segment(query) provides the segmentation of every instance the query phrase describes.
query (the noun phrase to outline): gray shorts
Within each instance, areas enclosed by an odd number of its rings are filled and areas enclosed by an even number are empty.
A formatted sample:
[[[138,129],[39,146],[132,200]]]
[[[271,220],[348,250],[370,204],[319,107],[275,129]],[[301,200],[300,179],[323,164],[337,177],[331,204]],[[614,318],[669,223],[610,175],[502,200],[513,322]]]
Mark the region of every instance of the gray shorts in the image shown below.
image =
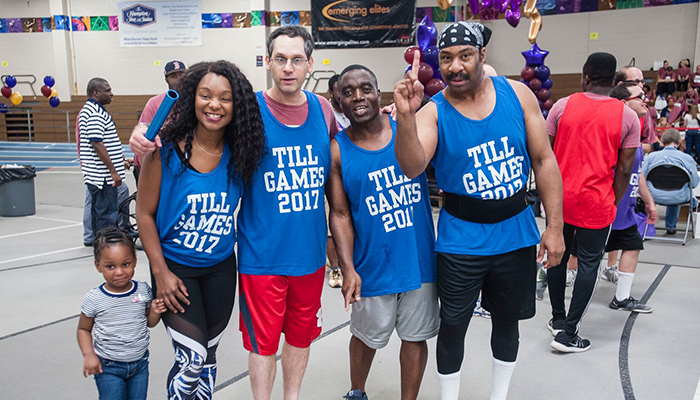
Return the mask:
[[[379,349],[386,346],[395,328],[399,337],[404,341],[417,342],[424,341],[437,335],[439,327],[439,310],[437,298],[437,284],[433,283],[424,283],[421,288],[407,292],[370,297],[363,297],[359,302],[352,304],[350,332],[367,346],[373,349]]]

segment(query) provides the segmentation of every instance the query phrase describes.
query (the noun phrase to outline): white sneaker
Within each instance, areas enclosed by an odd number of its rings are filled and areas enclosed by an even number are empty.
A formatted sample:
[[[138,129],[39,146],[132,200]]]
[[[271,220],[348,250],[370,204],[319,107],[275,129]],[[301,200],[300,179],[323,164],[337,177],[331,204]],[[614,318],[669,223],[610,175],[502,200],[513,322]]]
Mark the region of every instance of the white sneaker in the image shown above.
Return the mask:
[[[335,267],[337,268],[332,268],[329,274],[329,278],[328,282],[329,286],[334,288],[338,288],[342,286],[342,275],[339,267]]]
[[[567,270],[566,286],[568,287],[572,287],[574,285],[577,274],[577,269],[573,270]]]
[[[608,281],[612,283],[617,283],[618,279],[618,266],[616,265],[611,266],[613,267],[606,267],[602,270],[601,271],[600,275],[601,279]]]

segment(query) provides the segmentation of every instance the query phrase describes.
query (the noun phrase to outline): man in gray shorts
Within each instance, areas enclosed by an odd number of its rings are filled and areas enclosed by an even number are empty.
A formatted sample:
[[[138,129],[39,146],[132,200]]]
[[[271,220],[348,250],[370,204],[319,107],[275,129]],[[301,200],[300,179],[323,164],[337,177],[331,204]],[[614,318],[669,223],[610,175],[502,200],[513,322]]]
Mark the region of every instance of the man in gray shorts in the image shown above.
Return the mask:
[[[376,350],[386,346],[395,328],[402,341],[400,354],[401,372],[401,400],[417,399],[426,364],[428,352],[426,340],[437,335],[439,328],[434,245],[435,236],[425,173],[409,180],[401,171],[394,153],[395,123],[386,115],[380,113],[380,95],[375,74],[364,66],[351,65],[343,71],[338,81],[340,104],[351,125],[331,142],[332,163],[326,192],[330,200],[330,225],[344,279],[342,287],[346,308],[352,303],[350,354],[351,389],[343,398],[353,400],[368,400],[365,385]]]

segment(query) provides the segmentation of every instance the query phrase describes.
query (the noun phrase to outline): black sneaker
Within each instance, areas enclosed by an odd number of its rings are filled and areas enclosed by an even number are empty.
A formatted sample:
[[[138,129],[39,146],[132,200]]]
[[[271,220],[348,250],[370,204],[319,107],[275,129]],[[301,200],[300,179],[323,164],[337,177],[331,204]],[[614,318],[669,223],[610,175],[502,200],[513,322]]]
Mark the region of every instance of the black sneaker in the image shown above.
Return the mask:
[[[647,304],[640,303],[640,301],[630,296],[630,297],[624,300],[620,301],[614,296],[613,300],[609,303],[609,308],[616,310],[623,310],[635,312],[640,313],[648,313],[652,312],[652,307],[645,305]]]
[[[552,334],[552,336],[556,336],[557,334],[563,330],[564,324],[564,320],[554,320],[553,318],[549,320],[548,324],[548,328]]]
[[[675,230],[677,229],[667,229],[666,232],[667,235],[675,235],[677,231]]]
[[[565,331],[560,331],[555,337],[551,343],[551,347],[558,351],[566,353],[571,353],[584,352],[590,349],[591,344],[589,340],[583,339],[576,334],[570,337]]]

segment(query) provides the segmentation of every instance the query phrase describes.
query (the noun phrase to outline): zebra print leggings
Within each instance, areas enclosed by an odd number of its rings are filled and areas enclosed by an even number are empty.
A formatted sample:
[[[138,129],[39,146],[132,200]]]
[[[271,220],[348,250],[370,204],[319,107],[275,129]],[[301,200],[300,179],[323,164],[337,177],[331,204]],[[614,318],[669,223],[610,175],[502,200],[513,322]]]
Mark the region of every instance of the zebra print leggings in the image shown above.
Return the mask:
[[[183,281],[189,295],[190,305],[182,305],[186,312],[175,314],[171,312],[164,313],[162,318],[172,342],[175,353],[175,361],[167,378],[167,396],[169,400],[211,399],[214,391],[216,372],[216,350],[220,340],[231,317],[234,305],[237,274],[235,253],[224,261],[211,267],[191,267],[180,264],[166,258],[166,262],[170,270]],[[158,295],[155,282],[153,282],[154,298]]]

